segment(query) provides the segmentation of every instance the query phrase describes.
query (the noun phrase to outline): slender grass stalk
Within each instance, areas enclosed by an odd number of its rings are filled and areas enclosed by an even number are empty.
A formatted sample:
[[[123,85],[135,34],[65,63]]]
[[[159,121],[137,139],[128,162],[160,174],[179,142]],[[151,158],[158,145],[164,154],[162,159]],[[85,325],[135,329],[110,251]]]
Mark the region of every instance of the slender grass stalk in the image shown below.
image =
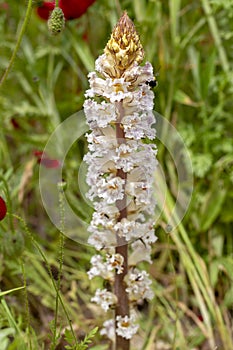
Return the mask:
[[[0,80],[0,89],[7,78],[13,65],[16,58],[16,56],[20,47],[24,34],[27,28],[28,23],[30,19],[31,14],[33,5],[33,0],[28,0],[27,8],[24,20],[20,31],[19,34],[16,44],[9,62],[8,66],[5,71],[1,79]]]
[[[0,150],[4,156],[2,159],[2,163],[4,162],[4,165],[6,169],[12,168],[12,162],[11,157],[7,143],[7,139],[5,134],[4,133],[4,118],[1,118],[0,121],[0,132],[1,146]],[[3,160],[4,158],[4,161]]]
[[[176,244],[179,249],[191,283],[194,289],[194,291],[199,301],[199,304],[203,314],[210,336],[209,340],[211,346],[214,346],[214,336],[212,328],[211,321],[209,317],[208,310],[210,311],[216,322],[218,329],[223,345],[224,350],[233,350],[233,344],[230,335],[230,333],[224,323],[223,317],[219,307],[216,302],[214,296],[210,283],[204,262],[197,254],[192,245],[184,226],[180,223],[177,229],[171,236],[173,240]],[[168,193],[167,198],[167,207],[164,213],[169,218],[170,209],[174,207],[174,203],[172,197],[170,193]],[[174,216],[174,222],[175,226],[179,222],[178,217]]]
[[[212,13],[210,2],[207,0],[201,0],[202,5],[205,12],[210,29],[212,35],[215,42],[215,44],[219,54],[219,56],[223,70],[226,74],[228,74],[230,70],[230,65],[224,48],[222,42],[221,38],[216,21]]]
[[[12,216],[16,218],[21,223],[24,228],[26,234],[27,234],[31,241],[34,246],[35,246],[42,258],[45,263],[54,288],[57,296],[58,296],[60,302],[65,315],[71,331],[74,340],[77,345],[77,339],[73,329],[72,323],[68,314],[64,303],[59,290],[58,290],[56,282],[54,278],[48,261],[43,251],[38,243],[37,243],[29,229],[25,221],[19,216],[15,214],[12,214]]]
[[[19,326],[16,322],[14,316],[11,311],[4,297],[0,299],[1,306],[2,306],[7,316],[8,322],[10,326],[10,327],[14,328],[17,333],[20,337],[21,339],[23,338],[23,334]]]
[[[64,251],[65,237],[63,233],[64,231],[65,226],[64,209],[63,188],[62,183],[58,183],[59,197],[59,201],[60,221],[59,242],[59,268],[57,282],[56,298],[55,303],[55,312],[54,323],[53,332],[52,345],[55,349],[57,338],[57,327],[58,321],[59,295],[61,284],[62,271],[64,256]]]
[[[170,0],[169,3],[170,21],[171,37],[174,47],[176,47],[179,42],[180,38],[179,33],[179,25],[180,17],[179,13],[180,11],[181,1],[179,0]]]
[[[176,349],[175,348],[177,333],[177,325],[179,321],[178,304],[178,288],[176,283],[175,286],[175,302],[176,306],[175,313],[175,329],[172,342],[172,349]],[[171,250],[169,250],[169,260],[170,260],[174,275],[175,275],[175,269],[173,259],[171,252]],[[167,240],[168,246],[169,244],[169,239],[170,237],[168,235]]]
[[[189,43],[191,43],[191,40],[198,31],[205,25],[206,21],[204,18],[201,18],[190,30],[181,41],[180,44],[180,49],[183,50],[184,50]]]
[[[25,309],[26,313],[26,324],[27,332],[29,343],[29,350],[34,350],[32,347],[32,342],[30,328],[31,328],[30,321],[30,313],[28,297],[27,288],[27,283],[25,271],[24,263],[21,257],[20,259],[20,263],[22,272],[23,282],[23,283],[25,287],[23,292],[24,292]]]

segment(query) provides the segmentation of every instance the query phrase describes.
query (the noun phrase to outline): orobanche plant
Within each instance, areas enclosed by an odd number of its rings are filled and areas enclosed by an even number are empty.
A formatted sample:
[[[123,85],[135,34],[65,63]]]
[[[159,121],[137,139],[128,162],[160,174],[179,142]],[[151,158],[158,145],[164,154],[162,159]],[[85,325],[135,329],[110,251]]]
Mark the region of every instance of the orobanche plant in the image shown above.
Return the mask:
[[[96,61],[94,72],[89,73],[90,88],[86,92],[85,96],[84,111],[91,131],[87,136],[90,149],[84,160],[88,163],[87,183],[90,187],[87,197],[92,201],[95,210],[88,230],[90,231],[89,244],[95,247],[99,253],[93,256],[91,260],[91,267],[88,273],[90,279],[100,275],[105,281],[105,288],[97,289],[92,301],[98,304],[106,312],[108,317],[101,332],[113,341],[116,350],[127,350],[130,346],[130,339],[138,331],[137,316],[137,305],[142,303],[144,299],[152,299],[151,281],[147,272],[139,269],[137,265],[142,261],[151,262],[151,244],[155,242],[153,215],[155,208],[155,200],[153,190],[153,176],[156,165],[156,146],[148,141],[155,138],[153,107],[154,95],[150,88],[156,84],[151,64],[147,62],[144,66],[140,65],[143,60],[144,52],[134,25],[125,12],[115,27],[102,55]]]

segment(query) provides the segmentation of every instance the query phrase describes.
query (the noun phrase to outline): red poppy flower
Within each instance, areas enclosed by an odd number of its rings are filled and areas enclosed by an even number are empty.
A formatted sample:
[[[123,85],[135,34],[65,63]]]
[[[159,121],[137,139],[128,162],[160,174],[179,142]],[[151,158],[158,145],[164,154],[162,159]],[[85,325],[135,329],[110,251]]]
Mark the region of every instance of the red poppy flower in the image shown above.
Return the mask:
[[[6,2],[4,2],[0,4],[0,10],[2,10],[7,11],[9,8],[9,4]]]
[[[3,220],[6,215],[7,211],[7,209],[6,204],[4,200],[0,195],[0,221]]]
[[[66,20],[70,20],[81,17],[87,10],[89,6],[93,4],[95,0],[59,0],[59,6],[63,11]],[[47,1],[37,8],[37,13],[42,19],[46,20],[49,18],[50,12],[54,9],[55,5],[55,1]]]
[[[40,161],[40,165],[41,164],[47,168],[56,168],[60,167],[61,164],[59,160],[55,159],[46,158],[42,158]]]
[[[37,159],[38,164],[41,164],[47,168],[53,169],[51,168],[57,168],[61,166],[61,162],[60,161],[56,159],[52,159],[45,153],[43,151],[35,150],[33,153],[34,155]]]
[[[37,158],[38,162],[38,164],[41,159],[43,155],[43,151],[35,150],[34,152],[33,150],[33,155]]]

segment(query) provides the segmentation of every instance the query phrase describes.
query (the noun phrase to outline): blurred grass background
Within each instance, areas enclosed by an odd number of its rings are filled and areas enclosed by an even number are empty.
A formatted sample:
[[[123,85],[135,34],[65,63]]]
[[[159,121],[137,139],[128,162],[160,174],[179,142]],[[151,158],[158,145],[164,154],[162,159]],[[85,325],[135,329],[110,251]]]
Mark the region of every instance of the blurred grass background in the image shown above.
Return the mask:
[[[34,151],[42,151],[50,135],[57,125],[77,111],[82,109],[85,91],[88,87],[87,75],[94,67],[94,61],[102,52],[112,30],[123,10],[127,10],[140,35],[146,57],[153,65],[159,84],[155,91],[155,110],[167,118],[181,134],[190,153],[193,165],[194,179],[194,189],[190,207],[182,223],[169,236],[164,230],[165,217],[161,217],[155,229],[159,239],[153,246],[153,263],[149,268],[156,297],[152,302],[141,306],[141,328],[132,345],[132,350],[193,350],[229,350],[233,349],[232,331],[233,299],[233,135],[233,73],[233,0],[211,0],[185,1],[179,0],[97,0],[81,18],[67,22],[65,31],[57,37],[49,35],[46,24],[33,12],[12,70],[0,91],[0,195],[7,200],[9,214],[0,224],[0,350],[43,349],[65,349],[64,333],[72,323],[73,332],[79,341],[96,326],[101,327],[105,316],[89,301],[100,281],[89,281],[86,274],[93,250],[67,239],[62,250],[63,238],[49,220],[42,205],[38,185],[39,167]],[[0,71],[2,76],[7,66],[26,11],[26,1],[0,1]],[[78,212],[85,212],[76,181],[79,167],[87,148],[84,137],[70,150],[64,171],[67,182],[67,195]],[[170,190],[170,201],[176,197],[175,169],[165,148],[158,143],[158,157],[166,176],[166,180]],[[91,349],[100,350],[109,349],[108,341],[100,338],[99,333],[93,338]],[[59,286],[61,291],[63,307],[59,306],[56,290]],[[60,282],[58,265],[63,265],[63,275]],[[87,212],[85,219],[89,219],[91,213]]]

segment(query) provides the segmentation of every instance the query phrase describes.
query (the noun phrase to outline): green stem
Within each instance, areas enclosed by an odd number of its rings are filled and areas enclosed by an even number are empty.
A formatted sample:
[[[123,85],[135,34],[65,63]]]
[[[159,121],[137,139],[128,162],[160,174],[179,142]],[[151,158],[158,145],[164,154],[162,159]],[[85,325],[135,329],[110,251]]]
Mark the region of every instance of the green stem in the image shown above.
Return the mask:
[[[6,139],[7,139],[7,135],[4,132],[4,118],[1,118],[0,121],[0,134],[1,144],[1,148],[0,152],[2,152],[2,155],[3,157],[1,161],[2,161],[2,165],[3,163],[6,170],[7,169],[14,167],[12,165],[11,156],[9,152],[8,145]]]
[[[172,119],[171,118],[171,114],[174,97],[175,87],[176,81],[175,76],[178,68],[178,64],[180,57],[180,53],[181,52],[177,51],[173,60],[172,66],[172,70],[170,75],[168,93],[167,102],[165,112],[165,118],[168,120]]]
[[[222,65],[222,67],[225,73],[228,74],[230,70],[230,66],[228,60],[225,50],[222,44],[222,42],[217,25],[216,21],[212,13],[210,2],[207,0],[202,0],[202,6],[205,12],[211,33],[215,42],[219,55],[220,60]]]
[[[48,270],[52,283],[60,302],[68,322],[71,332],[76,344],[77,344],[77,340],[73,329],[71,321],[65,306],[62,298],[58,289],[51,270],[49,263],[45,255],[40,247],[40,246],[34,238],[30,231],[29,230],[26,223],[25,222],[20,216],[13,214],[14,217],[20,221],[23,226],[26,234],[28,235],[31,240],[33,244],[37,249],[39,253],[44,261]]]
[[[28,4],[26,14],[24,19],[23,24],[20,31],[19,36],[16,43],[15,47],[10,60],[8,66],[5,71],[0,81],[0,87],[1,87],[7,78],[10,71],[12,67],[21,44],[23,36],[26,30],[28,22],[29,22],[32,9],[33,0],[28,0]]]
[[[65,224],[64,226],[65,221],[64,216],[64,197],[62,187],[62,183],[58,184],[59,198],[59,204],[61,220],[60,221],[60,226],[61,226],[59,234],[60,247],[59,256],[59,269],[57,285],[57,289],[55,305],[55,316],[53,333],[53,337],[52,342],[55,349],[56,343],[56,337],[57,339],[56,332],[58,320],[58,316],[59,298],[60,287],[61,283],[62,269],[63,265],[64,251],[65,237],[63,233]]]
[[[179,301],[178,294],[178,289],[177,282],[175,279],[175,302],[176,306],[175,311],[175,324],[173,337],[171,346],[172,348],[172,350],[174,350],[176,345],[177,331],[177,325],[179,321],[178,302]],[[172,255],[171,250],[170,248],[169,251],[169,258],[171,265],[174,276],[176,276],[175,266]],[[170,236],[167,236],[167,244],[169,247],[170,243]]]
[[[31,338],[30,327],[31,329],[30,322],[30,313],[28,297],[27,288],[26,289],[27,285],[25,270],[24,264],[22,258],[20,258],[20,262],[22,273],[23,279],[23,283],[25,287],[23,293],[24,293],[25,301],[25,311],[26,315],[25,319],[26,325],[26,329],[28,337],[29,345],[29,350],[33,350],[32,347]]]
[[[176,80],[175,77],[178,67],[178,63],[180,58],[180,54],[179,51],[176,51],[173,61],[172,68],[170,75],[168,91],[168,94],[166,100],[167,101],[166,106],[164,113],[165,118],[169,121],[171,120],[172,113],[172,109],[175,91],[175,84]],[[161,139],[164,140],[169,136],[167,135],[168,131],[168,123],[164,123],[162,131]],[[165,145],[161,144],[159,151],[159,159],[161,163],[163,159],[165,152]]]

